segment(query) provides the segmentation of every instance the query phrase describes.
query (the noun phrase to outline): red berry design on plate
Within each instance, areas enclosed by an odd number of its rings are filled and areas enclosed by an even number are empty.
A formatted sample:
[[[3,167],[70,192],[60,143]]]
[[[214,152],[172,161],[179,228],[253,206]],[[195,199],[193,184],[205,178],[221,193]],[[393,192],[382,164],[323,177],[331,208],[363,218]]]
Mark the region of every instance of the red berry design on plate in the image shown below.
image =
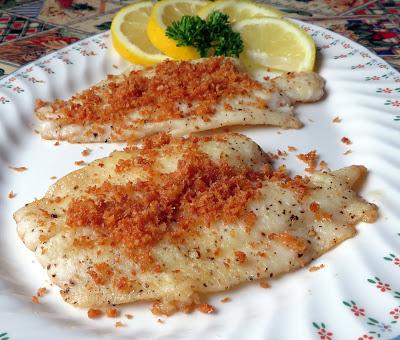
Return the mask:
[[[369,335],[365,334],[361,336],[357,339],[360,340],[372,340],[375,338],[371,335]]]
[[[400,309],[398,308],[393,308],[395,309],[391,310],[389,314],[394,318],[392,319],[398,320],[400,317]]]
[[[346,302],[348,301],[343,301],[343,304],[350,308],[350,309],[354,316],[360,316],[362,317],[366,315],[365,309],[364,308],[360,308],[355,302],[351,300],[352,301]]]
[[[378,277],[374,277],[374,279],[368,279],[368,282],[375,284],[376,288],[377,288],[382,292],[390,291],[392,290],[389,284],[385,283],[382,282]]]
[[[365,310],[362,308],[357,307],[359,306],[354,305],[351,309],[351,310],[355,316],[365,316]]]
[[[321,328],[318,332],[319,336],[320,334],[320,339],[323,340],[323,339],[330,340],[332,339],[333,333],[326,330],[327,329]]]
[[[313,326],[318,330],[317,334],[319,335],[320,340],[332,340],[333,338],[333,333],[330,331],[326,329],[326,326],[323,322],[319,324],[312,322]]]

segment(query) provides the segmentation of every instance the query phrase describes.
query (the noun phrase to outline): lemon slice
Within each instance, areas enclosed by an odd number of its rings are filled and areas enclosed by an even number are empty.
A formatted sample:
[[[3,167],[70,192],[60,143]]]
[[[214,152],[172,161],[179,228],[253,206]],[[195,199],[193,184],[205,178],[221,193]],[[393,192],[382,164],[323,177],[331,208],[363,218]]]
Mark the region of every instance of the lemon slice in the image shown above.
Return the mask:
[[[251,68],[256,67],[270,68],[275,70],[288,71],[312,71],[314,66],[316,50],[314,41],[307,33],[298,26],[287,19],[271,18],[262,18],[246,19],[238,22],[233,26],[233,30],[240,33],[244,43],[244,51],[241,53],[240,58],[244,65]]]
[[[285,14],[272,7],[267,5],[244,0],[219,0],[206,6],[200,10],[199,9],[198,15],[204,19],[208,17],[213,11],[219,11],[224,13],[228,15],[231,23],[234,23],[241,20],[253,18],[272,17],[276,17],[281,18]]]
[[[200,9],[209,3],[208,1],[196,0],[164,0],[155,4],[151,12],[151,13],[147,29],[147,33],[150,40],[154,46],[167,55],[175,59],[186,60],[199,58],[198,52],[192,47],[176,47],[177,42],[175,40],[168,38],[165,34],[167,27],[176,21],[180,20],[183,15],[196,15]]]
[[[117,52],[128,61],[148,66],[161,62],[168,58],[155,47],[154,47],[147,36],[147,26],[150,14],[153,4],[151,1],[143,1],[123,8],[116,14],[112,21],[111,30],[113,45]]]

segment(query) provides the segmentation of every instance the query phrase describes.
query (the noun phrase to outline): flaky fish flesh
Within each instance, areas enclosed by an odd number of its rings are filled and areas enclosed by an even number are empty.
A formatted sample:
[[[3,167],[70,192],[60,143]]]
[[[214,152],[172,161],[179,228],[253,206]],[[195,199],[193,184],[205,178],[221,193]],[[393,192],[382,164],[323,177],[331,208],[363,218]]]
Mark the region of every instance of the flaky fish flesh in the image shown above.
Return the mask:
[[[19,236],[30,250],[34,251],[53,282],[59,286],[64,300],[74,306],[95,307],[145,300],[154,301],[153,313],[170,314],[177,310],[188,311],[202,304],[199,294],[223,291],[244,282],[262,279],[270,279],[302,267],[340,243],[356,234],[355,225],[359,222],[374,222],[377,217],[377,207],[361,198],[354,189],[367,173],[363,166],[351,166],[330,172],[316,172],[307,177],[290,177],[282,169],[272,170],[267,157],[258,145],[243,135],[235,134],[223,134],[206,137],[172,138],[166,135],[145,140],[143,147],[131,147],[123,151],[117,151],[61,178],[51,187],[43,198],[28,204],[14,214]]]

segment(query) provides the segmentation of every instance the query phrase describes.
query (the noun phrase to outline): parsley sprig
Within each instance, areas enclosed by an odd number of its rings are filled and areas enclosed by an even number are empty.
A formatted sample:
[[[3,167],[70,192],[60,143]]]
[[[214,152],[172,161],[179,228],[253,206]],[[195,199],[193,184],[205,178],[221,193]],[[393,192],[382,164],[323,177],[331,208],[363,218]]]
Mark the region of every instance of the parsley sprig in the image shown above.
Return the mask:
[[[242,52],[244,47],[243,42],[239,33],[233,31],[230,25],[229,16],[218,11],[214,11],[209,16],[206,21],[198,16],[184,16],[178,21],[174,22],[167,28],[166,33],[168,37],[177,41],[177,46],[191,46],[197,49],[201,57],[207,57],[211,55],[219,56],[236,57]]]

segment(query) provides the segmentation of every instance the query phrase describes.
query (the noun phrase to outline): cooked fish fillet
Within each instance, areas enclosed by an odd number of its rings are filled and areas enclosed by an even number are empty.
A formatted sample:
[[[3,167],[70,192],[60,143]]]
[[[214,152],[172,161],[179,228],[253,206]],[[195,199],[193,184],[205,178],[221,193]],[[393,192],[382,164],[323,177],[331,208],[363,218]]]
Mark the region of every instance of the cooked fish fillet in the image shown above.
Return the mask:
[[[152,312],[169,314],[177,310],[189,310],[200,303],[199,294],[222,291],[244,282],[260,279],[270,279],[304,266],[333,247],[356,234],[355,224],[361,221],[374,222],[377,216],[377,207],[360,198],[354,188],[366,174],[364,166],[352,166],[331,172],[316,172],[309,177],[288,177],[282,170],[272,171],[263,152],[258,145],[242,135],[225,134],[197,138],[160,140],[148,142],[143,149],[132,148],[126,151],[116,152],[62,178],[50,188],[44,198],[35,201],[18,210],[14,215],[19,235],[27,247],[33,250],[55,284],[61,287],[61,295],[67,303],[83,307],[92,307],[146,300],[156,301]]]
[[[235,59],[219,57],[198,60],[193,62],[182,62],[166,61],[154,67],[141,70],[137,69],[126,72],[118,76],[110,76],[105,80],[65,101],[58,99],[52,103],[38,100],[35,112],[39,121],[38,128],[43,139],[66,140],[73,143],[119,141],[131,141],[161,132],[166,132],[179,136],[194,132],[236,125],[270,125],[285,128],[300,128],[303,124],[293,115],[293,104],[297,102],[313,102],[319,100],[323,94],[324,80],[315,73],[288,73],[262,84],[250,78],[245,72],[241,71],[238,63]]]

